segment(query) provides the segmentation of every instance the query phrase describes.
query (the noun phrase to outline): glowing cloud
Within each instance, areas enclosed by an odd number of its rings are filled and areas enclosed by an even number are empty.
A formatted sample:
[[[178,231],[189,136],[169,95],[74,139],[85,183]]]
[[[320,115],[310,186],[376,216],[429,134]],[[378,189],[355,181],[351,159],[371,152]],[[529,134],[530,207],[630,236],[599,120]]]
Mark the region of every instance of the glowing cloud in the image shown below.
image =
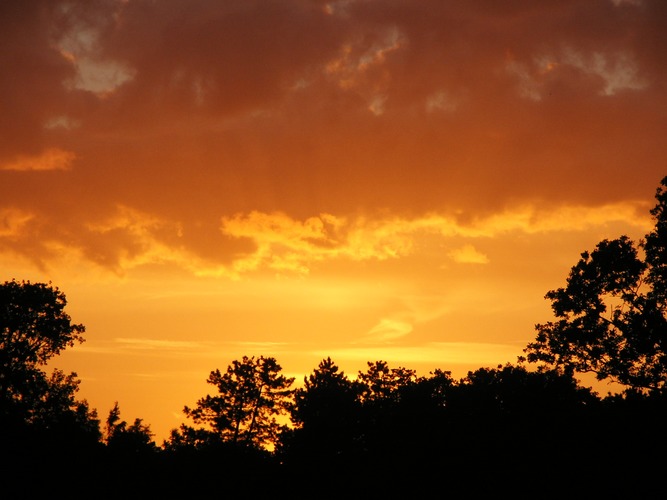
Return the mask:
[[[599,207],[581,207],[565,206],[550,210],[540,210],[528,205],[464,223],[452,216],[432,214],[410,219],[400,217],[376,219],[339,217],[329,214],[323,214],[300,221],[281,213],[269,214],[255,211],[250,213],[222,219],[221,230],[226,236],[250,239],[256,246],[254,251],[238,258],[234,263],[233,271],[241,273],[267,267],[274,270],[307,274],[312,263],[330,259],[345,258],[359,261],[394,259],[413,254],[415,240],[421,236],[477,238],[494,238],[513,231],[531,234],[564,231],[580,231],[617,220],[645,228],[647,219],[638,215],[638,206],[629,202]],[[485,264],[490,260],[470,243],[450,252],[449,255],[455,262]]]
[[[89,20],[79,19],[71,23],[70,28],[54,43],[59,49],[61,56],[75,68],[75,76],[64,81],[64,86],[69,89],[75,89],[87,91],[95,94],[99,97],[106,97],[114,92],[117,88],[133,79],[136,75],[136,71],[121,63],[113,60],[101,58],[100,35],[102,27],[92,24]]]
[[[604,87],[600,94],[610,96],[624,90],[641,90],[647,87],[647,82],[638,75],[638,68],[636,63],[631,55],[627,53],[621,53],[610,55],[605,54],[601,52],[596,52],[587,56],[583,54],[570,50],[565,54],[564,62],[570,64],[586,73],[598,76],[604,81]]]
[[[75,153],[57,148],[50,148],[37,155],[23,155],[19,156],[13,160],[0,165],[0,170],[27,171],[42,171],[65,170],[70,170],[72,163],[76,157]]]
[[[384,318],[365,335],[362,341],[364,343],[382,343],[395,340],[403,337],[412,332],[413,326],[407,322],[388,318]]]
[[[351,41],[342,45],[338,56],[325,64],[325,75],[334,80],[342,90],[354,90],[367,98],[368,104],[367,109],[375,116],[384,115],[387,97],[383,92],[387,87],[391,78],[389,70],[383,69],[389,55],[405,47],[407,43],[406,37],[395,27],[389,27],[370,37],[371,42],[366,38]]]
[[[0,210],[0,238],[9,238],[18,236],[22,234],[24,226],[31,220],[34,218],[34,215],[17,209],[8,208]]]
[[[648,82],[640,76],[638,66],[633,56],[628,52],[612,53],[596,52],[587,54],[570,48],[556,56],[545,55],[535,58],[528,63],[519,61],[511,54],[507,54],[506,70],[519,81],[519,94],[524,98],[535,101],[542,100],[546,85],[554,78],[569,68],[574,68],[579,71],[579,76],[597,76],[603,84],[599,95],[612,96],[623,90],[629,90],[638,91],[647,88]]]
[[[441,112],[452,112],[456,110],[459,104],[458,100],[445,91],[439,91],[426,98],[425,108],[428,113]]]
[[[171,350],[194,349],[199,349],[203,347],[202,343],[187,341],[157,339],[134,338],[115,338],[115,342],[126,348],[146,350]]]
[[[468,244],[460,248],[450,251],[448,255],[455,261],[459,263],[480,264],[487,264],[489,261],[488,257],[484,254],[480,252],[472,245]]]

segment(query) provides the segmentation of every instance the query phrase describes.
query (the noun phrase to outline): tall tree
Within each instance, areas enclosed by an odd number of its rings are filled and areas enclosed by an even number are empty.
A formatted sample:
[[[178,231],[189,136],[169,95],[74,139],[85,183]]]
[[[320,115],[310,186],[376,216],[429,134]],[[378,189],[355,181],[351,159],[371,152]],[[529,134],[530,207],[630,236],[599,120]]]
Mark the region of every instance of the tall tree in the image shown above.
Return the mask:
[[[382,360],[374,362],[367,362],[368,367],[366,372],[359,372],[358,380],[362,385],[362,397],[365,402],[371,402],[380,403],[384,401],[396,401],[400,396],[400,391],[409,385],[415,383],[417,379],[415,370],[409,369],[402,367],[394,368],[390,368],[387,362]]]
[[[101,436],[96,412],[88,407],[87,402],[75,399],[80,384],[75,373],[67,374],[55,368],[49,376],[44,370],[45,365],[65,348],[82,341],[83,326],[73,323],[65,311],[66,301],[64,294],[49,284],[11,281],[0,284],[0,460],[3,464],[3,492],[17,491],[19,496],[25,494],[26,488],[33,489],[42,485],[49,485],[49,494],[59,495],[53,488],[63,483],[63,478],[72,477],[74,462],[84,482],[93,477],[95,471],[92,465],[98,457]]]
[[[110,411],[106,421],[105,430],[105,438],[108,449],[117,453],[132,454],[148,453],[157,451],[157,447],[153,439],[154,434],[151,431],[149,425],[143,423],[142,418],[136,418],[133,423],[128,425],[127,421],[121,420],[119,404],[115,402],[114,406]]]
[[[278,421],[277,417],[287,414],[291,405],[291,392],[290,387],[294,380],[280,374],[282,368],[273,357],[245,357],[240,361],[234,360],[224,374],[217,370],[211,372],[207,382],[217,387],[218,395],[208,395],[198,401],[195,408],[184,407],[184,413],[196,423],[208,424],[224,441],[259,448],[274,446],[283,427]]]
[[[593,372],[599,380],[609,379],[637,389],[665,391],[667,387],[667,179],[665,176],[656,192],[657,205],[650,211],[656,227],[638,245],[625,236],[612,240],[602,240],[592,252],[583,252],[579,261],[570,271],[565,287],[550,291],[545,295],[551,302],[556,320],[537,325],[537,338],[524,349],[528,362],[540,362],[546,365],[573,372]]]
[[[295,428],[289,433],[284,433],[281,442],[281,452],[289,458],[303,465],[321,467],[323,463],[330,463],[349,460],[350,454],[359,444],[359,423],[361,407],[360,397],[362,384],[350,380],[329,357],[321,361],[313,373],[304,378],[304,385],[294,391],[294,404],[290,415]]]
[[[4,404],[20,402],[38,380],[43,380],[43,373],[40,368],[67,347],[83,341],[84,325],[73,324],[69,316],[64,310],[67,303],[65,295],[56,287],[42,283],[18,282],[13,280],[0,285],[0,401]]]
[[[65,311],[66,297],[57,287],[45,283],[18,282],[14,280],[0,284],[0,416],[10,420],[47,426],[49,419],[62,418],[64,413],[89,416],[91,424],[96,418],[87,408],[85,402],[79,403],[73,398],[79,386],[75,373],[67,375],[57,369],[50,377],[41,369],[47,362],[67,347],[83,341],[84,326],[73,323]]]
[[[317,368],[308,376],[304,378],[304,386],[294,391],[294,406],[291,413],[293,422],[299,427],[306,426],[310,427],[336,425],[340,425],[359,409],[359,398],[361,390],[361,385],[350,380],[329,357],[320,362]]]

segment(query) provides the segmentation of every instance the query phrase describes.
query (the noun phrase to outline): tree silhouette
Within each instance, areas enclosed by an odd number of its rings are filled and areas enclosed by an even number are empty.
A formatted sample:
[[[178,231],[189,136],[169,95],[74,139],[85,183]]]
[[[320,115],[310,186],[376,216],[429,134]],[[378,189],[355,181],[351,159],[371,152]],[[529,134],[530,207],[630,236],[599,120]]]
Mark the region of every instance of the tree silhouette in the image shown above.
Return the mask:
[[[415,370],[409,369],[403,367],[393,368],[389,368],[388,362],[380,360],[375,362],[367,362],[368,367],[366,372],[359,372],[358,379],[362,386],[362,400],[367,403],[373,402],[380,403],[387,401],[396,400],[400,395],[401,390],[405,387],[415,382],[417,378]]]
[[[289,455],[290,459],[312,464],[317,463],[321,466],[323,462],[328,463],[348,460],[358,443],[359,430],[361,384],[350,380],[329,357],[321,361],[313,373],[304,378],[304,385],[294,391],[294,404],[291,411],[291,418],[295,428],[289,433],[283,434],[281,442],[281,453]]]
[[[565,287],[550,291],[545,295],[551,302],[556,321],[538,324],[536,340],[524,349],[528,362],[538,362],[561,369],[577,372],[593,372],[599,380],[609,379],[637,389],[665,391],[667,387],[667,176],[656,191],[657,204],[651,211],[655,224],[654,229],[637,245],[625,236],[612,240],[602,240],[592,252],[583,252],[579,261],[570,271]]]
[[[163,449],[172,452],[177,452],[185,451],[189,452],[216,447],[223,442],[219,434],[209,429],[195,428],[182,423],[178,429],[171,429],[169,437],[163,442]]]
[[[463,410],[468,415],[478,415],[483,417],[505,415],[514,418],[532,418],[539,414],[541,419],[546,414],[569,411],[576,408],[594,404],[598,399],[591,390],[580,386],[572,374],[554,370],[527,371],[525,367],[508,364],[494,369],[482,368],[469,372],[457,385],[455,390],[450,393],[449,406],[452,410]]]
[[[43,429],[68,436],[78,433],[90,441],[99,441],[100,437],[99,423],[96,410],[90,408],[86,400],[76,400],[76,393],[79,389],[80,382],[76,377],[75,373],[65,374],[62,370],[54,369],[51,375],[43,379],[43,386],[35,391],[35,398],[31,404],[31,410],[27,423],[38,426]]]
[[[84,326],[72,323],[64,309],[67,303],[64,294],[49,284],[11,281],[0,284],[0,460],[3,464],[3,493],[24,496],[27,488],[36,496],[55,492],[55,487],[72,474],[72,463],[79,463],[76,470],[90,472],[99,457],[101,435],[96,412],[88,407],[87,402],[75,399],[80,385],[75,373],[67,374],[55,368],[49,376],[42,368],[65,348],[83,340]],[[86,481],[94,476],[87,473]]]
[[[226,442],[260,448],[274,446],[284,425],[279,424],[276,417],[288,414],[291,402],[291,394],[290,387],[295,379],[280,375],[281,368],[274,358],[261,356],[257,358],[244,356],[241,362],[235,359],[224,374],[217,370],[211,372],[207,382],[217,387],[219,395],[213,396],[208,395],[198,401],[195,408],[185,407],[183,412],[195,422],[207,424]]]
[[[294,391],[294,404],[291,414],[293,423],[299,427],[311,427],[339,425],[348,419],[350,415],[357,412],[359,408],[359,398],[361,390],[361,385],[350,380],[329,357],[320,362],[317,368],[308,376],[304,378],[304,386]]]
[[[50,430],[67,435],[66,429],[84,434],[95,440],[99,439],[99,424],[95,412],[89,409],[86,401],[77,401],[75,397],[79,384],[75,373],[67,374],[55,369],[49,377],[42,369],[47,362],[67,347],[83,341],[82,334],[85,329],[81,324],[73,324],[64,309],[67,303],[64,293],[48,284],[11,281],[0,285],[0,417],[10,429],[14,425],[28,425],[46,431]]]
[[[106,420],[105,433],[105,440],[108,448],[112,451],[118,454],[132,454],[149,453],[157,451],[157,447],[153,439],[153,434],[150,429],[149,425],[144,424],[142,419],[136,418],[133,423],[128,425],[128,423],[120,418],[120,409],[117,401],[114,406],[110,411]]]
[[[0,285],[0,403],[4,413],[21,411],[25,413],[25,418],[30,418],[31,406],[43,397],[43,392],[49,385],[48,380],[40,367],[45,365],[51,358],[76,342],[82,342],[85,329],[82,325],[72,323],[70,317],[64,311],[67,302],[64,294],[49,284],[11,281]]]

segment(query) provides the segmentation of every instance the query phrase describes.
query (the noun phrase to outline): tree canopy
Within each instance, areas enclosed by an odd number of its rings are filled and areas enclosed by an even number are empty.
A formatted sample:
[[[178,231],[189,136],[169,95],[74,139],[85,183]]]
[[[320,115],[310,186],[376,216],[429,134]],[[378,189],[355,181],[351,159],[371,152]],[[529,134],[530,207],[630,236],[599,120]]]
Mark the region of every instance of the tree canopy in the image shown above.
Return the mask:
[[[134,454],[154,452],[158,449],[153,440],[153,434],[150,429],[149,425],[143,423],[143,419],[139,418],[135,418],[134,422],[128,425],[126,421],[121,419],[120,414],[120,406],[117,401],[109,413],[105,423],[105,440],[109,449],[117,453]]]
[[[67,347],[83,341],[84,326],[72,323],[70,317],[64,310],[67,303],[65,295],[51,284],[10,281],[0,285],[0,392],[5,396],[15,389],[20,380],[27,377],[54,356]]]
[[[290,387],[294,380],[280,374],[281,368],[273,357],[250,357],[244,356],[242,360],[234,360],[224,374],[217,369],[211,372],[207,382],[217,387],[218,395],[208,395],[198,401],[195,408],[184,407],[184,412],[196,423],[208,424],[225,442],[261,448],[274,445],[282,428],[276,417],[289,412],[291,395]]]
[[[580,261],[571,269],[564,287],[549,291],[545,297],[551,301],[556,320],[537,325],[537,338],[526,347],[527,360],[575,372],[592,372],[601,380],[608,379],[637,389],[666,391],[667,384],[667,176],[656,191],[657,204],[651,211],[655,226],[642,241],[635,243],[626,236],[600,242],[592,252],[582,252]]]
[[[41,369],[49,360],[74,343],[83,341],[84,325],[73,324],[65,309],[67,303],[65,295],[56,287],[43,283],[8,281],[0,285],[0,415],[17,423],[39,425],[45,428],[53,428],[57,422],[78,422],[87,428],[94,427],[96,415],[89,410],[85,402],[76,401],[75,397],[79,384],[75,372],[69,375],[55,369],[50,377]]]

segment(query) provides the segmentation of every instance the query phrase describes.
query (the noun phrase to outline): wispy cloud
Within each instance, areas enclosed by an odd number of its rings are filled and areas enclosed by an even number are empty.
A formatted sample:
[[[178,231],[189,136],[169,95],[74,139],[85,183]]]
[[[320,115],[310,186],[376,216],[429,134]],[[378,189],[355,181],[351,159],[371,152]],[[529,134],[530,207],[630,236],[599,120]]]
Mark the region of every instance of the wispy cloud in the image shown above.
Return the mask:
[[[414,218],[393,217],[376,219],[341,217],[330,214],[323,214],[303,220],[294,219],[282,213],[253,212],[222,218],[221,229],[226,236],[249,239],[255,243],[256,250],[236,259],[233,270],[242,273],[264,267],[278,271],[308,273],[311,264],[328,259],[344,258],[361,261],[394,259],[414,254],[415,242],[421,236],[427,235],[445,238],[494,238],[513,232],[531,234],[565,231],[580,231],[612,222],[622,222],[647,228],[647,218],[638,215],[640,204],[627,202],[596,207],[576,206],[562,206],[547,210],[528,205],[463,222],[454,216],[433,213]],[[485,264],[489,262],[488,257],[469,243],[452,251],[448,254],[455,262]]]
[[[381,343],[393,341],[404,337],[413,331],[413,325],[406,321],[399,320],[388,318],[383,318],[372,328],[363,337],[360,342],[363,343]]]
[[[263,348],[275,350],[289,345],[289,343],[285,342],[259,341],[240,341],[236,342],[232,342],[233,345],[241,347],[246,347],[254,349]]]
[[[625,52],[612,53],[601,50],[592,53],[588,53],[570,48],[557,55],[544,55],[535,58],[530,63],[517,61],[511,54],[507,56],[506,70],[518,80],[519,93],[522,97],[535,101],[542,100],[544,93],[548,91],[550,85],[564,74],[571,72],[573,68],[585,75],[597,77],[600,85],[599,95],[612,96],[624,90],[637,91],[645,89],[648,85],[647,80],[639,75],[638,65],[631,53]]]
[[[22,233],[24,226],[36,216],[23,210],[11,208],[6,208],[4,209],[0,209],[0,238],[4,238],[20,236]]]
[[[448,253],[448,254],[455,262],[473,264],[485,264],[489,263],[489,258],[484,254],[479,251],[471,244],[468,244],[464,246],[453,250]]]
[[[41,171],[70,170],[73,162],[76,158],[76,154],[72,152],[57,148],[50,148],[37,155],[21,155],[7,162],[0,164],[0,170],[17,171]]]
[[[134,338],[120,337],[114,339],[114,342],[122,348],[130,349],[149,350],[191,350],[202,349],[205,345],[199,342],[175,340],[140,338]]]
[[[407,364],[414,363],[422,363],[433,364],[444,369],[450,364],[459,364],[463,363],[481,366],[493,366],[510,362],[516,362],[517,357],[521,354],[523,346],[505,344],[453,342],[434,342],[418,346],[393,346],[389,345],[363,346],[335,349],[327,351],[317,351],[313,354],[324,357],[329,356],[338,362],[384,360],[393,363]]]
[[[219,238],[218,258],[203,256],[189,238],[186,223],[120,205],[112,214],[97,220],[83,222],[75,229],[59,226],[59,220],[49,224],[32,224],[39,216],[21,209],[9,208],[0,211],[0,237],[30,242],[28,256],[53,264],[86,260],[121,275],[146,266],[169,266],[202,277],[221,277],[236,280],[247,274],[268,271],[280,275],[307,275],[312,268],[328,261],[349,261],[356,262],[397,260],[419,254],[425,241],[450,247],[450,251],[441,254],[457,264],[487,264],[491,260],[477,248],[476,241],[505,237],[514,234],[526,235],[584,231],[614,223],[622,223],[644,230],[651,228],[645,204],[626,202],[593,207],[566,205],[549,209],[527,205],[472,219],[449,214],[431,213],[410,218],[395,216],[346,216],[324,213],[303,219],[295,218],[280,212],[269,213],[257,211],[222,218],[218,234],[211,234],[211,238]]]

